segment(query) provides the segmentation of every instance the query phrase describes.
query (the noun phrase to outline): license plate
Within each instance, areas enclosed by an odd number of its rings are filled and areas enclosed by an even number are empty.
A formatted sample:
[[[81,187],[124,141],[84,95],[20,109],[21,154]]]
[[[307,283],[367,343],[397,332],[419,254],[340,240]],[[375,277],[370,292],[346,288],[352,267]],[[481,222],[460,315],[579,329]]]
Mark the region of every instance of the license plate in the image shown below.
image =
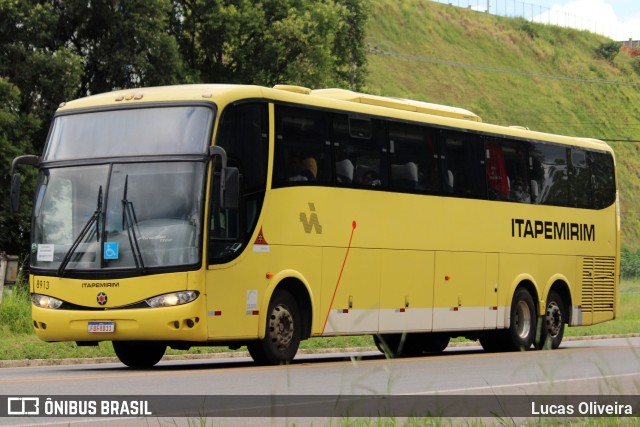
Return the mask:
[[[115,331],[115,322],[88,322],[88,332],[93,333],[111,333]]]

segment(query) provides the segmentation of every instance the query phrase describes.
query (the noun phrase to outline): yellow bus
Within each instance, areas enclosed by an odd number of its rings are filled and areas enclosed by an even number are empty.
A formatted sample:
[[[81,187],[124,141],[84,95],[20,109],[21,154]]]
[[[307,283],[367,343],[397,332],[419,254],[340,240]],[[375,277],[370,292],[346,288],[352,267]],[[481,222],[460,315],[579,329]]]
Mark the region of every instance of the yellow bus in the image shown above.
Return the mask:
[[[30,268],[33,324],[36,335],[44,341],[74,341],[83,346],[111,340],[117,357],[128,367],[153,367],[168,348],[185,349],[199,345],[246,346],[256,363],[286,364],[295,357],[300,341],[311,337],[372,334],[379,349],[397,357],[444,351],[451,337],[462,336],[478,340],[487,352],[559,347],[566,326],[583,326],[614,319],[618,300],[620,223],[613,151],[601,141],[540,133],[521,128],[486,124],[474,113],[458,108],[334,89],[312,90],[296,86],[187,85],[126,90],[92,96],[61,104],[54,117],[43,155],[14,158],[12,170],[23,164],[37,165],[40,171],[34,200]],[[17,173],[12,180],[12,200],[16,209],[20,179]]]

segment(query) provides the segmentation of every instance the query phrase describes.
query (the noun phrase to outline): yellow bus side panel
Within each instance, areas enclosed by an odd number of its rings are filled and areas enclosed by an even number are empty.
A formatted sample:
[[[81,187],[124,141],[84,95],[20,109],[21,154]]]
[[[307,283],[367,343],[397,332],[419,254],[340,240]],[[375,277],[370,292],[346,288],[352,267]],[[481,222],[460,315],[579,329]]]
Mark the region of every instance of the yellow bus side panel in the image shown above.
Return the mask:
[[[482,253],[464,252],[436,252],[436,259],[434,293],[434,305],[433,328],[438,331],[483,329],[486,313],[489,309],[485,302],[487,298],[487,255]]]
[[[356,248],[350,248],[347,254],[347,248],[329,248],[323,248],[322,266],[323,270],[323,283],[320,299],[320,314],[323,319],[321,333],[327,334],[374,333],[378,331],[378,308],[380,301],[380,280],[382,252],[378,250],[371,250]]]
[[[382,285],[380,291],[380,311],[379,330],[387,332],[422,331],[427,332],[432,330],[433,304],[434,252],[403,250],[399,251],[385,251],[382,256]]]
[[[322,257],[322,248],[308,247],[285,247],[277,245],[266,245],[256,250],[250,245],[243,255],[229,265],[212,267],[207,272],[207,321],[210,340],[231,340],[254,339],[265,333],[259,327],[264,324],[269,301],[276,286],[283,278],[292,277],[306,284],[314,284],[317,289],[310,289],[310,295],[317,295],[321,281],[320,274],[320,265]],[[314,312],[313,325],[318,323],[317,313]],[[265,232],[265,239],[269,243],[269,235]],[[293,257],[291,251],[296,251]]]

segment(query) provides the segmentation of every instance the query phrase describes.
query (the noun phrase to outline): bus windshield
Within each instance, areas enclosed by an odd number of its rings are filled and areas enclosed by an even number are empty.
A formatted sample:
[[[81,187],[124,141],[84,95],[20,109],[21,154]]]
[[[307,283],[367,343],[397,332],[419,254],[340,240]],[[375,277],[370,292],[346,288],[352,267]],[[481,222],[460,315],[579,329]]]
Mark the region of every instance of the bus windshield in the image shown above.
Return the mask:
[[[34,212],[31,266],[37,269],[55,270],[61,275],[74,270],[135,269],[141,273],[151,268],[191,265],[199,263],[203,186],[206,162],[190,162],[115,163],[110,165],[98,165],[43,169],[40,175]]]

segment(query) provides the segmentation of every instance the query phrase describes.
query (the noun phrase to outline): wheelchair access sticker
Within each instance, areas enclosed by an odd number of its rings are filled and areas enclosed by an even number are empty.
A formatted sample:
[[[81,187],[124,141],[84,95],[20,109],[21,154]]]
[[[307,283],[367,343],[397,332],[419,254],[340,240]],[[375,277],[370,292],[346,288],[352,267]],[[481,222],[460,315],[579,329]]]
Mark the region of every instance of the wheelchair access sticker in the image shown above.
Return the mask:
[[[114,260],[118,259],[119,255],[119,250],[118,243],[116,242],[104,242],[104,247],[103,256],[105,260]]]

